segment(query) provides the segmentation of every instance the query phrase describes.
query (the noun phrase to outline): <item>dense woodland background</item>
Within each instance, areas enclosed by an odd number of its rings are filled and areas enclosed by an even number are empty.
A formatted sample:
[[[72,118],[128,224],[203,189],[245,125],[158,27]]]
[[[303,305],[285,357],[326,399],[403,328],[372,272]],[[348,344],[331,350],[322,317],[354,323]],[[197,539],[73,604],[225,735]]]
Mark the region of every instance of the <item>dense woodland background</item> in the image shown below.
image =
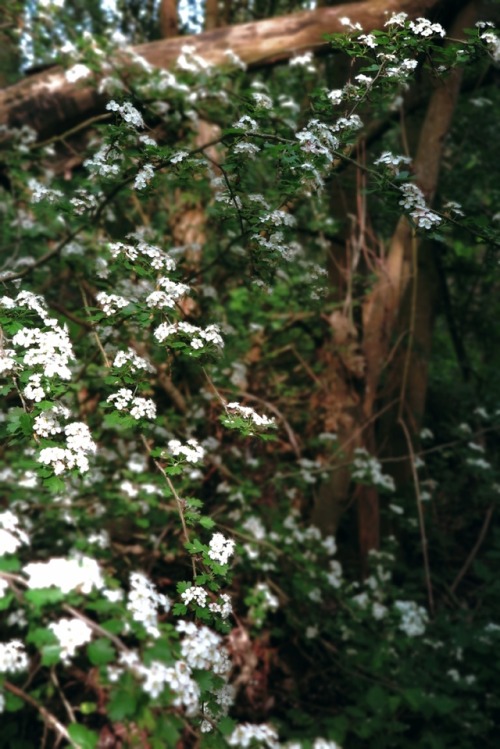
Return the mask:
[[[67,328],[76,356],[71,383],[55,387],[41,403],[26,396],[24,375],[5,366],[1,507],[16,513],[32,544],[0,562],[10,592],[4,594],[1,639],[28,642],[30,669],[2,681],[7,706],[0,716],[0,747],[250,746],[300,746],[386,749],[497,746],[500,715],[497,660],[500,595],[497,567],[500,556],[498,428],[500,409],[499,273],[500,225],[498,43],[479,38],[499,20],[499,3],[420,0],[336,2],[122,0],[8,1],[0,12],[0,131],[1,293],[12,299],[23,290],[44,296],[50,315]],[[117,688],[109,676],[117,639],[161,661],[161,638],[152,646],[144,633],[115,624],[127,614],[74,591],[69,598],[24,596],[23,564],[79,553],[91,556],[125,590],[129,574],[140,569],[177,607],[174,614],[216,629],[232,660],[230,714],[205,734],[168,689],[150,701],[127,674]],[[111,245],[143,241],[169,252],[177,265],[175,281],[192,289],[176,299],[167,323],[219,324],[225,347],[191,346],[183,335],[166,349],[151,335],[154,312],[140,306],[139,295],[152,281],[151,268],[129,256],[112,265]],[[46,444],[32,423],[50,402],[65,403],[90,429],[98,448],[88,474],[58,476],[34,463],[36,450]],[[46,629],[63,606],[86,616],[100,644],[63,663]],[[118,384],[156,402],[154,425],[110,411],[109,395]],[[232,597],[233,615],[216,623],[202,606],[186,606],[179,597],[194,578],[216,600],[222,589]],[[447,31],[388,42],[390,13],[427,18]],[[398,190],[404,180],[417,184],[435,220],[428,230],[408,213]],[[230,566],[212,569],[205,540],[212,527],[237,543]],[[169,461],[161,450],[171,439],[202,444],[206,454],[200,466]],[[15,314],[2,300],[5,351],[22,325],[36,326],[34,309]],[[377,44],[388,54],[416,60],[410,76],[384,79]],[[117,350],[130,350],[149,361],[148,371],[117,371],[111,361]],[[203,666],[195,675],[215,717],[217,677]],[[128,297],[131,305],[108,316],[98,302],[101,290]],[[332,125],[339,116],[361,118],[332,145]],[[270,430],[228,404],[235,401],[275,421]],[[273,725],[275,738],[253,731],[238,739],[238,725]],[[119,108],[129,101],[144,118],[135,131]],[[171,646],[166,662],[175,661],[176,634],[160,616]],[[401,163],[376,160],[388,152],[406,157]],[[360,43],[358,25],[376,41]]]

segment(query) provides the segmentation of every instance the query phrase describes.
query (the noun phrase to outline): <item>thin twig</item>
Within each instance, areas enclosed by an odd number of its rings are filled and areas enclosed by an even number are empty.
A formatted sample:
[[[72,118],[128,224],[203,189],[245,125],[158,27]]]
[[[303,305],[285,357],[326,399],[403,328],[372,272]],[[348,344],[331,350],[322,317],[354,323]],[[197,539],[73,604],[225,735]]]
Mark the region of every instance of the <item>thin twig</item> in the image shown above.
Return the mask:
[[[39,704],[36,700],[14,684],[6,680],[3,683],[3,687],[10,692],[35,708],[40,714],[45,724],[55,730],[58,735],[63,738],[75,749],[79,749],[80,745],[73,741],[65,726],[51,713],[46,708]]]
[[[464,564],[459,572],[450,588],[451,592],[454,593],[475,559],[482,544],[485,538],[494,512],[495,507],[492,503],[488,509],[485,516],[482,527],[477,540],[469,554]]]
[[[419,521],[425,577],[429,604],[429,609],[432,615],[434,615],[434,600],[431,577],[428,553],[428,543],[426,535],[424,515],[423,513],[419,480],[416,465],[416,460],[410,435],[404,419],[401,416],[398,421],[405,435],[408,447],[414,483]]]

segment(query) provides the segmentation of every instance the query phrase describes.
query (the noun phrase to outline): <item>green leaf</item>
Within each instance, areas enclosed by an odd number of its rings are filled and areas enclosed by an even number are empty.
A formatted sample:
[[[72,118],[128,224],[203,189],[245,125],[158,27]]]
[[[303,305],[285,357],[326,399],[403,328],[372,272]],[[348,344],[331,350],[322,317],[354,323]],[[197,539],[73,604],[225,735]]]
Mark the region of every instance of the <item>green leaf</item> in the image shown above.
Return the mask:
[[[82,749],[95,749],[98,739],[98,735],[84,726],[79,724],[73,723],[68,728],[68,732],[72,740]]]
[[[103,665],[115,660],[116,654],[115,649],[109,640],[105,638],[99,638],[92,642],[87,647],[87,652],[90,660],[93,665]]]
[[[46,644],[41,649],[41,659],[42,665],[49,666],[57,664],[61,659],[61,648],[59,644]]]
[[[218,729],[223,736],[226,736],[233,732],[237,725],[236,721],[231,718],[226,716],[218,723]]]
[[[118,721],[128,718],[132,718],[136,715],[137,707],[137,697],[130,689],[124,688],[118,688],[116,692],[115,691],[108,705],[107,712],[111,720]]]
[[[40,608],[46,605],[57,603],[65,599],[65,595],[57,588],[48,587],[50,588],[44,588],[29,590],[25,592],[25,598],[36,607]]]

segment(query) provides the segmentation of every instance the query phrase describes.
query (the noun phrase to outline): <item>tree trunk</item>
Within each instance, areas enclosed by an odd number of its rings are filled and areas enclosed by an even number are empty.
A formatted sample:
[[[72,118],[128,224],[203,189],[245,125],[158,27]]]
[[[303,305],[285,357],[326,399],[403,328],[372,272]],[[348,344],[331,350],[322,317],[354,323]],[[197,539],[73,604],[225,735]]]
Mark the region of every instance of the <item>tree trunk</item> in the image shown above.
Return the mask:
[[[272,64],[288,59],[295,54],[305,50],[324,52],[330,47],[324,35],[345,30],[339,19],[348,16],[354,22],[359,22],[366,31],[382,27],[391,12],[406,12],[411,18],[424,14],[437,5],[439,0],[367,0],[357,3],[348,3],[331,8],[321,8],[257,22],[219,28],[197,35],[157,41],[137,46],[134,51],[155,67],[173,68],[184,44],[192,45],[198,54],[214,65],[227,65],[226,50],[231,49],[250,67]],[[0,93],[0,124],[18,128],[29,122],[42,140],[64,131],[103,111],[109,96],[98,94],[97,89],[82,85],[82,81],[70,84],[61,68],[54,68],[32,76]]]

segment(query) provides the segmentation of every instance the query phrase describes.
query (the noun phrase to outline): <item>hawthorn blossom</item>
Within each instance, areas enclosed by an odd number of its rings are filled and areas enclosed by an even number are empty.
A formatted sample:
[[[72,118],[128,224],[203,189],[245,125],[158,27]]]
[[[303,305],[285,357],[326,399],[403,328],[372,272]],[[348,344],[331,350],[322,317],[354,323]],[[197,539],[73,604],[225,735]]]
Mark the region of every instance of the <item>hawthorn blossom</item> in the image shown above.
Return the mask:
[[[175,457],[182,456],[190,463],[197,463],[204,459],[205,451],[203,447],[194,439],[189,439],[184,446],[178,439],[170,439],[167,446],[168,453]]]
[[[90,642],[92,638],[92,631],[91,627],[79,618],[62,618],[56,622],[51,623],[48,628],[52,631],[58,640],[61,650],[61,659],[64,664],[69,664],[71,658],[75,655],[78,648]]]
[[[122,118],[126,124],[134,128],[144,128],[145,124],[141,114],[130,102],[125,102],[121,105],[114,100],[111,100],[106,106],[106,110],[117,112]]]
[[[33,562],[24,566],[23,571],[28,578],[27,583],[28,588],[33,589],[52,587],[57,587],[65,594],[76,590],[87,596],[94,589],[99,590],[104,587],[104,581],[97,561],[87,556],[83,556],[72,559],[60,558],[52,558],[46,562]]]
[[[271,726],[267,724],[260,724],[240,723],[226,739],[229,746],[245,748],[252,746],[254,741],[260,747],[264,749],[276,749],[280,746],[277,731]]]
[[[243,406],[236,402],[231,402],[226,405],[226,409],[252,422],[257,427],[271,427],[275,426],[275,419],[260,415],[252,408],[247,406]]]
[[[410,21],[409,28],[412,30],[414,34],[425,37],[429,37],[434,35],[438,35],[444,37],[446,33],[443,27],[437,23],[431,23],[427,18],[419,17],[414,21]]]
[[[189,605],[192,601],[198,606],[202,607],[202,608],[206,607],[208,595],[202,586],[192,585],[181,594],[181,598],[184,604]]]
[[[181,652],[183,658],[191,669],[201,669],[210,671],[219,676],[227,677],[232,667],[228,652],[222,644],[222,639],[220,635],[205,626],[198,627],[194,622],[179,620],[175,629],[182,635]]]
[[[30,543],[29,537],[25,531],[20,526],[20,520],[12,511],[6,510],[0,514],[0,557],[6,554],[14,554],[21,545]]]
[[[131,389],[125,388],[120,388],[118,392],[107,397],[106,402],[113,403],[116,409],[120,411],[127,410],[133,418],[137,420],[144,418],[152,420],[156,418],[156,406],[153,400],[134,395]]]
[[[130,304],[130,300],[115,294],[108,294],[104,291],[96,293],[96,299],[102,308],[104,314],[108,317],[115,314],[118,310],[126,307]]]
[[[396,601],[394,604],[395,609],[401,614],[401,620],[398,628],[410,637],[422,636],[425,632],[428,621],[428,614],[426,610],[412,601]]]
[[[154,368],[149,361],[137,354],[133,349],[129,348],[128,351],[118,351],[113,362],[113,367],[117,368],[128,367],[132,373],[144,370],[150,372],[154,372]]]
[[[158,628],[158,610],[160,608],[166,612],[170,611],[170,600],[166,595],[158,593],[152,582],[142,573],[135,572],[130,574],[130,590],[127,600],[127,609],[132,616],[133,620],[142,624],[149,635],[155,639],[160,638],[160,632]]]
[[[16,333],[12,339],[13,346],[26,350],[22,357],[22,363],[26,368],[39,367],[43,368],[43,375],[48,378],[58,377],[64,380],[70,380],[72,375],[68,364],[74,357],[72,346],[67,329],[55,325],[52,330],[44,331],[38,328],[23,328]]]
[[[8,642],[0,643],[0,673],[18,673],[27,670],[29,663],[27,654],[21,641],[16,639],[13,639]]]
[[[219,596],[218,602],[212,602],[207,606],[211,612],[220,614],[221,618],[224,619],[228,618],[232,613],[233,610],[230,596],[224,593]]]
[[[161,343],[171,336],[181,333],[191,337],[190,344],[192,348],[197,349],[204,347],[205,343],[211,344],[223,348],[224,342],[220,334],[220,330],[218,326],[214,324],[208,326],[204,329],[186,322],[181,321],[172,324],[162,323],[154,332],[155,338]]]
[[[142,167],[135,177],[133,185],[134,189],[141,190],[146,188],[146,187],[153,178],[155,174],[153,164],[147,163]]]
[[[220,533],[215,533],[210,540],[208,555],[211,559],[222,565],[227,564],[231,556],[233,555],[235,547],[235,542],[231,539],[227,539]]]

